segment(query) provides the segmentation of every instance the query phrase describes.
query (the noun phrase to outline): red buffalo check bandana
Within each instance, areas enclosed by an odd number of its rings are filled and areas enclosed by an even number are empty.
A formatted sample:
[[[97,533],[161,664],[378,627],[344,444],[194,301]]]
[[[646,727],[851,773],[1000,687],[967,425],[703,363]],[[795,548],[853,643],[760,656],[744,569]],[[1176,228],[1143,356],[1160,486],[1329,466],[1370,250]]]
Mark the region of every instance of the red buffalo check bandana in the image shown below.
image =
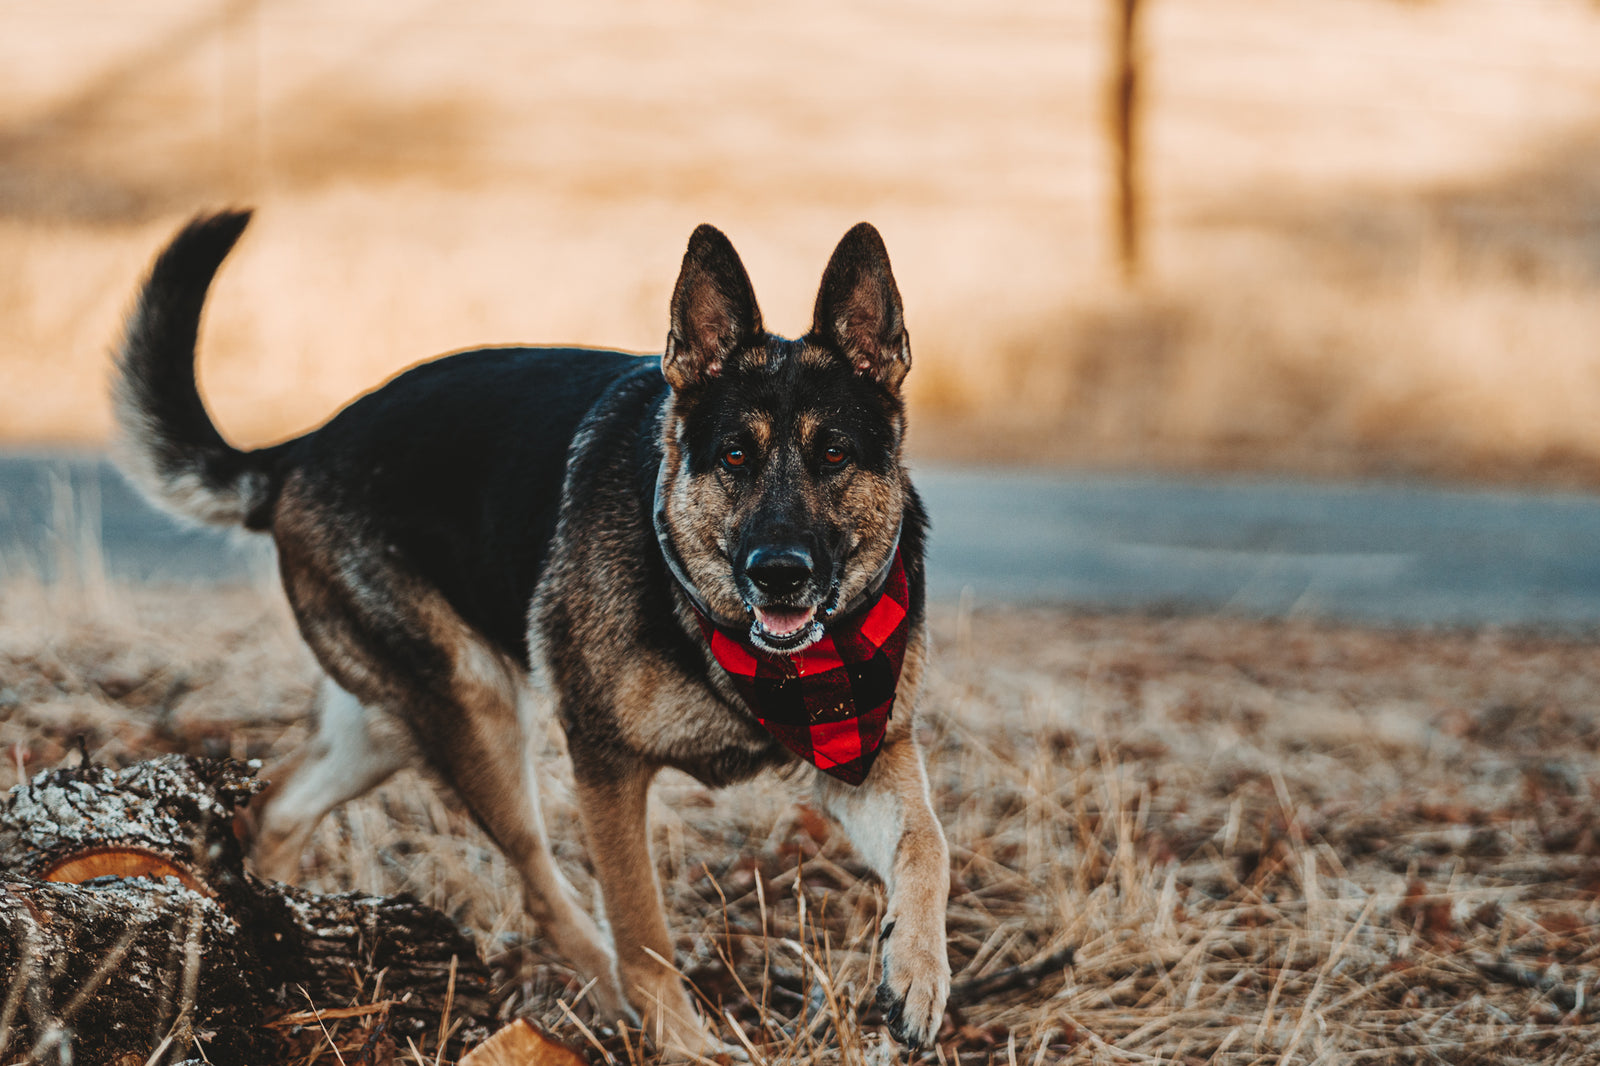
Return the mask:
[[[824,772],[855,786],[862,783],[876,758],[892,710],[907,643],[909,600],[903,564],[897,549],[885,586],[873,604],[826,628],[821,640],[789,656],[755,648],[746,633],[719,626],[698,610],[701,629],[718,663],[724,668],[753,714],[783,745]]]

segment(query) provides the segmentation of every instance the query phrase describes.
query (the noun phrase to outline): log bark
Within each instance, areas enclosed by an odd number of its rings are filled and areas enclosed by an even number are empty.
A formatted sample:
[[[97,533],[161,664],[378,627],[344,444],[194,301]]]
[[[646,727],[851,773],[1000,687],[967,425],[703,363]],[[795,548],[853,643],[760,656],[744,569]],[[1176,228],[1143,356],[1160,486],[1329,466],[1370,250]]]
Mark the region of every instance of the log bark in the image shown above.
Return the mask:
[[[116,878],[88,886],[35,881],[0,883],[0,976],[7,994],[0,1020],[8,1034],[0,1059],[30,1056],[45,1062],[114,1063],[126,1055],[143,1061],[172,1032],[173,1044],[188,1050],[195,1032],[209,1035],[205,1050],[218,1062],[272,1062],[282,1053],[277,1035],[261,1027],[273,1002],[248,939],[216,902],[173,882]]]
[[[169,756],[120,770],[92,765],[48,772],[11,791],[0,810],[0,1059],[87,1063],[144,1062],[165,1042],[160,1062],[176,1062],[191,1054],[198,1041],[210,1063],[264,1066],[287,1054],[283,1027],[271,1024],[289,1012],[348,1005],[371,993],[376,973],[383,970],[385,1032],[401,1044],[436,1034],[455,966],[451,1018],[461,1018],[453,1052],[485,1036],[490,975],[470,939],[442,914],[408,897],[320,896],[247,873],[232,820],[259,787],[250,768],[231,761]]]

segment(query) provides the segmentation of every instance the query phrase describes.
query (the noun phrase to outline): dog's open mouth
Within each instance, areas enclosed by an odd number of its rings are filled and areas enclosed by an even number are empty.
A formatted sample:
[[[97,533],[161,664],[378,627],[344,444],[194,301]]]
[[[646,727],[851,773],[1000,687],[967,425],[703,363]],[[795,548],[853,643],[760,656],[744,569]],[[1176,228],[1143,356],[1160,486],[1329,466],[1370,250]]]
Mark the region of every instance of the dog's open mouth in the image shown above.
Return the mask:
[[[745,607],[750,619],[749,639],[758,648],[774,653],[791,655],[821,640],[825,636],[824,620],[835,615],[839,600],[839,586],[835,582],[822,602],[806,606],[776,603],[759,605],[746,601]]]
[[[757,623],[761,626],[766,636],[780,640],[792,638],[808,626],[816,614],[816,607],[799,608],[795,607],[758,607],[754,608]]]
[[[754,619],[751,625],[751,639],[757,646],[773,652],[792,653],[812,644],[822,636],[822,626],[817,622],[818,607],[771,606],[753,606]]]

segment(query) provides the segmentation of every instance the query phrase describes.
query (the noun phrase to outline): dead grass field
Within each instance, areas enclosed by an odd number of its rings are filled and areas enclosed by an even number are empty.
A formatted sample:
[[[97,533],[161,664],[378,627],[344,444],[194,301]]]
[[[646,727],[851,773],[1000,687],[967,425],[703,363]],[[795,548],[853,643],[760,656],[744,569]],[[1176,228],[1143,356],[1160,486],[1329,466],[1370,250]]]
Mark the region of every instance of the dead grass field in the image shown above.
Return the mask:
[[[1488,476],[1600,485],[1600,7],[1578,0],[1284,0],[1152,0],[1147,6],[1149,273],[1137,291],[1110,282],[1102,122],[1109,2],[899,0],[744,6],[702,1],[440,5],[419,0],[158,0],[124,8],[75,0],[27,0],[0,11],[0,402],[0,441],[98,441],[106,435],[105,352],[136,278],[161,240],[193,210],[232,201],[258,204],[262,214],[215,293],[202,374],[221,423],[240,442],[257,443],[306,428],[391,372],[440,351],[483,342],[575,341],[649,351],[662,342],[667,296],[687,233],[705,219],[725,227],[745,256],[774,329],[801,331],[827,251],[850,223],[870,217],[888,237],[916,338],[916,447],[927,457]]]
[[[1074,948],[1075,960],[1033,988],[980,997],[957,1008],[929,1060],[944,1063],[1600,1063],[1600,842],[1593,817],[1600,794],[1600,671],[1590,642],[1505,632],[1402,632],[1199,617],[1083,616],[1051,611],[944,611],[935,617],[937,664],[921,718],[938,808],[952,843],[951,947],[958,983]],[[270,759],[302,739],[314,673],[274,593],[239,587],[201,592],[69,583],[49,588],[17,583],[0,594],[0,742],[19,775],[67,761],[80,733],[94,759],[120,764],[164,750]],[[775,777],[716,794],[670,773],[657,786],[654,835],[681,963],[707,998],[739,1025],[764,1062],[796,1064],[894,1062],[870,1003],[878,891],[839,834],[809,808],[799,783]],[[521,915],[513,876],[447,796],[405,777],[324,822],[303,872],[317,888],[414,893],[464,921],[495,959],[504,1012],[528,1011],[582,1045],[588,1042],[561,1007],[579,988]],[[592,891],[555,729],[545,795],[559,859],[584,891]],[[810,988],[829,992],[828,1027],[808,1036],[790,1031]],[[635,1040],[597,1036],[615,1061],[642,1061]]]

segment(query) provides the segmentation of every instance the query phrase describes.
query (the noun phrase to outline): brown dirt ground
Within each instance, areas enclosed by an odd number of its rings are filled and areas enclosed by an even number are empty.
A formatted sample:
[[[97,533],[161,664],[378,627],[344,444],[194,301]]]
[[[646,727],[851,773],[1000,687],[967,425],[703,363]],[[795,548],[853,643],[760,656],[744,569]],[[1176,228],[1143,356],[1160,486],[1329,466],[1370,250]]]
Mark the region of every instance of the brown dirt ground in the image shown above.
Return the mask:
[[[958,983],[1075,948],[1075,960],[1038,983],[956,1006],[932,1059],[942,1062],[1350,1062],[1571,1063],[1600,1061],[1600,841],[1593,816],[1600,789],[1600,670],[1590,640],[1499,631],[1395,631],[1211,617],[1103,616],[1002,609],[936,613],[937,664],[919,722],[952,852],[951,951]],[[0,599],[0,739],[15,774],[70,761],[79,734],[95,759],[120,763],[171,750],[271,760],[302,741],[316,674],[272,591],[51,588],[15,585]],[[654,839],[682,967],[770,1062],[893,1062],[869,995],[880,893],[840,834],[808,807],[801,783],[772,777],[717,794],[670,773],[658,784]],[[475,932],[500,973],[502,1012],[526,1011],[587,1047],[577,983],[519,912],[515,879],[450,798],[405,776],[324,821],[302,871],[316,888],[413,893],[447,910]],[[545,799],[559,858],[585,893],[592,890],[555,729]],[[792,1023],[814,987],[833,997],[815,1034],[797,1034]],[[601,1032],[595,1039],[618,1061],[641,1061],[636,1038]],[[360,1046],[355,1028],[334,1039]]]

